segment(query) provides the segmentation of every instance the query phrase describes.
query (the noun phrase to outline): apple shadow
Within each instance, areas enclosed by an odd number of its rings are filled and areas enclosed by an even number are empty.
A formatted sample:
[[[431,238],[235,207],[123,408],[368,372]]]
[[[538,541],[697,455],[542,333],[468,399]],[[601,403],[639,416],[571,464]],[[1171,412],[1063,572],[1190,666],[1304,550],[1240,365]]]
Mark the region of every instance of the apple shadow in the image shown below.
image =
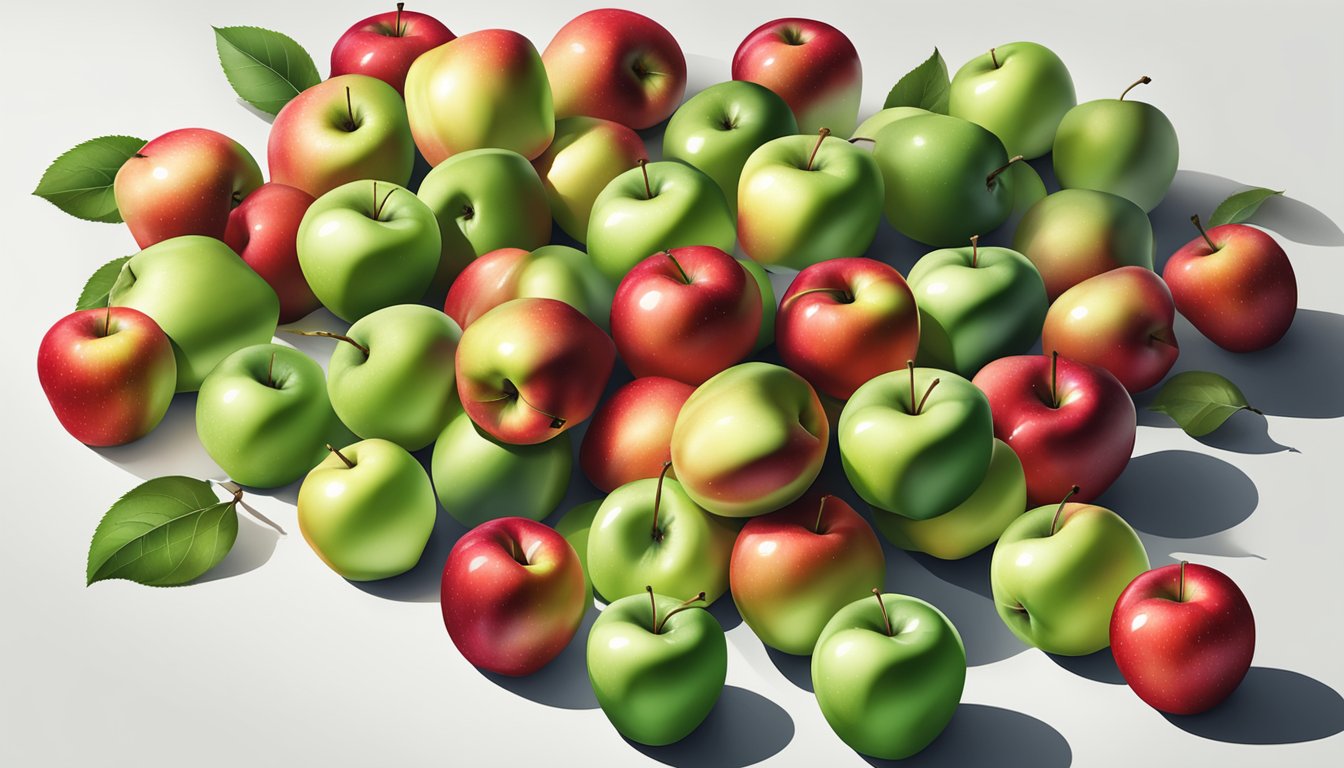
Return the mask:
[[[1046,653],[1047,658],[1060,667],[1078,676],[1097,682],[1115,685],[1124,685],[1125,681],[1115,661],[1109,646],[1094,653],[1082,656],[1068,656]]]
[[[961,703],[946,729],[924,750],[906,759],[893,761],[864,756],[869,765],[911,768],[994,766],[998,768],[1066,768],[1072,764],[1072,751],[1065,737],[1045,722],[1020,712],[986,705]]]
[[[910,557],[930,573],[944,581],[992,600],[992,589],[990,579],[990,568],[994,546],[992,544],[967,557],[957,560],[945,560],[922,553],[909,553]]]
[[[235,577],[257,569],[266,564],[273,555],[281,535],[276,529],[250,519],[245,512],[239,514],[239,526],[237,538],[232,548],[220,563],[191,583],[200,584]]]
[[[768,646],[763,646],[770,661],[781,674],[793,685],[808,692],[814,692],[814,688],[811,675],[811,669],[812,657],[789,654]]]
[[[414,159],[412,171],[405,188],[413,192],[417,192],[432,167],[417,148],[414,153]]]
[[[728,685],[723,690],[715,706],[701,725],[683,740],[667,746],[653,747],[632,742],[627,742],[650,759],[670,766],[702,768],[741,768],[765,761],[784,750],[793,739],[795,728],[792,718],[782,707],[758,694],[740,687]]]
[[[192,392],[175,395],[162,421],[149,435],[126,445],[92,449],[105,459],[138,477],[145,480],[168,475],[180,475],[200,479],[225,480],[226,475],[208,454],[197,437],[195,418],[197,394]]]
[[[1246,474],[1227,462],[1202,453],[1179,450],[1166,450],[1134,457],[1114,484],[1097,499],[1098,504],[1115,511],[1137,530],[1163,537],[1184,539],[1204,537],[1232,528],[1249,518],[1258,505],[1259,495],[1255,485]]]
[[[519,696],[549,707],[573,710],[595,709],[599,706],[591,687],[587,672],[586,650],[589,631],[600,611],[590,604],[576,633],[564,650],[547,665],[532,675],[515,677],[479,670],[484,677],[498,686]]]
[[[1339,692],[1312,678],[1292,671],[1263,667],[1252,667],[1243,681],[1227,700],[1208,712],[1195,715],[1164,715],[1169,722],[1187,732],[1206,739],[1237,744],[1260,745],[1297,743],[1322,739],[1344,732],[1344,701]]]

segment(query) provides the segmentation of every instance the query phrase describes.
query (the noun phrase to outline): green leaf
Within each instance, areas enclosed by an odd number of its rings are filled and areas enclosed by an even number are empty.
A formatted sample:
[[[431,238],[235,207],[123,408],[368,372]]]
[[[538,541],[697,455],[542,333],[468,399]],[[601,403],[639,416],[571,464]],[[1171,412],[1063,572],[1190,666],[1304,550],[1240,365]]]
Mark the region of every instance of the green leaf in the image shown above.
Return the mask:
[[[916,107],[947,115],[949,101],[950,81],[946,65],[939,51],[936,47],[931,56],[921,64],[902,77],[891,90],[884,104],[884,108],[903,106]]]
[[[68,214],[85,220],[109,223],[122,222],[113,193],[113,183],[118,171],[125,161],[136,154],[148,142],[139,138],[127,136],[105,136],[86,141],[62,154],[46,169],[33,194],[49,201]]]
[[[87,584],[110,579],[126,579],[150,586],[176,586],[192,581],[219,563],[233,546],[238,532],[237,499],[220,502],[208,482],[180,476],[170,476],[149,480],[126,494],[111,507],[97,527],[90,547],[87,572]]]
[[[1257,187],[1234,194],[1219,204],[1213,213],[1208,223],[1209,228],[1226,224],[1239,223],[1246,221],[1257,211],[1264,201],[1271,197],[1283,194],[1284,190],[1272,190],[1267,188]]]
[[[1214,431],[1236,412],[1246,410],[1261,413],[1256,409],[1251,407],[1240,389],[1228,379],[1216,373],[1197,371],[1187,371],[1174,376],[1166,382],[1148,407],[1152,411],[1166,413],[1190,436],[1199,437]]]
[[[299,44],[286,35],[262,28],[241,26],[237,27],[215,27],[216,46],[223,71],[238,96],[261,111],[274,115],[297,94],[320,82],[320,77],[311,57]]]
[[[123,256],[107,263],[97,269],[90,277],[83,288],[76,305],[76,311],[108,307],[110,291],[116,281],[125,262],[129,260],[132,256]]]

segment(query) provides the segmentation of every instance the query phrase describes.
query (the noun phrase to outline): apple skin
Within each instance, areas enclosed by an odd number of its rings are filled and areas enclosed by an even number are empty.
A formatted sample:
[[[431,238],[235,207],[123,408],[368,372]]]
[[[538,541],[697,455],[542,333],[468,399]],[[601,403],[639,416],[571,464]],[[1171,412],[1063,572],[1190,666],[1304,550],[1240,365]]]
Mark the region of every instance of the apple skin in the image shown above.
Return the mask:
[[[542,153],[554,137],[555,115],[551,88],[540,55],[529,39],[511,30],[487,29],[466,34],[426,52],[415,59],[407,73],[404,92],[410,128],[416,145],[431,167],[458,153],[473,149],[492,147],[513,150],[531,161]]]
[[[761,362],[747,362],[725,370],[698,387],[681,409],[673,429],[671,453],[676,476],[692,500],[712,513],[727,517],[752,517],[780,509],[802,496],[819,474],[829,444],[830,426],[817,393],[801,376],[783,367]]]
[[[579,312],[563,302],[544,298],[522,298],[500,304],[475,321],[463,334],[457,350],[456,365],[457,388],[464,410],[482,430],[504,443],[536,444],[550,439],[588,418],[596,407],[615,363],[615,348],[608,336]]]
[[[1151,223],[1141,209],[1122,197],[1092,190],[1064,189],[1040,200],[1025,213],[1014,234],[1013,248],[1026,256],[1039,270],[1051,301],[1073,286],[1091,277],[1122,266],[1153,268],[1154,239]]]
[[[532,162],[544,186],[551,213],[557,225],[576,242],[585,243],[593,202],[609,182],[649,155],[643,139],[632,129],[618,122],[585,116],[576,116],[557,120],[554,139],[544,152]]]
[[[409,571],[419,561],[434,527],[436,508],[433,489],[420,462],[398,445],[379,439],[370,439],[339,449],[343,459],[334,452],[307,474],[297,495],[297,518],[302,535],[317,555],[336,573],[350,581],[369,581],[387,578]]]
[[[935,114],[927,110],[909,106],[885,108],[875,113],[863,121],[853,132],[853,139],[863,138],[873,142],[877,134],[881,129],[899,120],[910,117]]]
[[[1081,656],[1107,648],[1113,608],[1119,595],[1134,578],[1150,568],[1143,544],[1131,527],[1112,510],[1088,504],[1055,502],[1031,509],[1008,526],[997,543],[991,561],[991,586],[996,609],[1006,626],[1024,643],[1056,655]],[[1058,523],[1052,534],[1052,521],[1061,507]]]
[[[823,629],[812,658],[811,674],[818,704],[829,725],[848,746],[865,755],[889,760],[906,758],[923,750],[946,728],[961,701],[967,669],[965,647],[955,626],[935,607],[917,598],[891,593],[880,595],[894,634],[889,635],[877,596],[864,597],[840,609]]]
[[[651,746],[664,746],[684,739],[704,721],[722,693],[727,671],[727,644],[722,627],[709,612],[695,607],[669,615],[681,605],[681,598],[654,595],[657,618],[668,617],[660,633],[653,633],[655,610],[648,595],[642,593],[617,600],[600,613],[590,630],[587,646],[587,666],[590,683],[601,708],[617,731],[626,739]]]
[[[762,307],[762,317],[757,339],[751,350],[753,354],[761,351],[774,342],[778,305],[778,301],[771,282],[769,273],[759,264],[749,259],[736,259],[739,263],[755,282],[761,297]]]
[[[847,399],[863,384],[879,374],[903,368],[917,353],[920,334],[920,317],[912,290],[894,267],[869,258],[842,258],[824,261],[805,268],[794,279],[782,300],[776,322],[776,345],[784,364],[807,379],[818,391],[842,400]]]
[[[1202,565],[1185,563],[1163,566],[1138,575],[1120,594],[1112,614],[1109,633],[1112,652],[1121,674],[1132,689],[1145,703],[1168,714],[1187,715],[1205,712],[1225,700],[1240,684],[1250,667],[1254,653],[1256,632],[1252,610],[1240,588],[1221,571]],[[1184,593],[1181,587],[1184,566]]]
[[[243,146],[229,137],[208,129],[188,128],[171,131],[149,142],[119,168],[113,182],[114,197],[119,211],[139,247],[143,249],[162,241],[186,235],[200,235],[223,238],[230,210],[264,182],[256,162]]]
[[[230,213],[223,239],[225,243],[268,283],[277,294],[280,305],[279,323],[283,324],[295,321],[322,307],[303,275],[298,259],[296,243],[298,230],[304,214],[314,201],[312,196],[298,188],[272,182],[263,185],[249,195]]]
[[[909,282],[920,314],[919,363],[950,370],[969,378],[991,360],[1028,351],[1039,337],[1049,307],[1044,283],[1036,267],[1023,255],[1007,248],[974,246],[933,251],[920,258],[910,271]],[[1030,167],[1018,163],[1014,167]]]
[[[471,262],[453,282],[448,292],[443,311],[465,328],[495,306],[517,298],[549,298],[562,301],[578,310],[605,331],[609,326],[614,289],[605,276],[597,270],[589,257],[581,251],[564,245],[546,245],[531,251],[515,248],[502,248],[482,255]]]
[[[464,526],[471,527],[497,518],[516,517],[541,520],[557,509],[568,488],[572,463],[572,445],[568,433],[539,445],[511,445],[498,442],[480,430],[465,413],[460,411],[449,422],[434,444],[431,471],[437,496],[442,507]]]
[[[196,391],[210,370],[231,353],[249,345],[269,342],[277,329],[279,300],[268,284],[219,239],[201,236],[184,236],[166,240],[144,249],[125,263],[109,294],[110,306],[136,309],[154,319],[171,341],[176,361],[177,392]]]
[[[601,504],[601,499],[580,504],[565,512],[555,525],[555,530],[563,536],[574,549],[579,558],[584,574],[584,581],[587,598],[591,603],[593,590],[587,564],[587,544],[594,517]]]
[[[38,348],[37,369],[40,384],[59,422],[72,437],[84,444],[96,447],[121,445],[139,439],[154,429],[164,417],[176,388],[176,364],[171,343],[161,328],[147,315],[130,307],[79,310],[57,321],[44,336]]]
[[[268,141],[268,164],[272,181],[299,188],[317,198],[338,187],[361,180],[376,180],[404,186],[408,183],[414,166],[415,150],[402,99],[394,87],[376,78],[356,74],[331,78],[307,89],[288,102],[275,117]]]
[[[1255,351],[1269,347],[1282,338],[1292,324],[1297,307],[1298,288],[1293,268],[1283,249],[1269,234],[1248,225],[1230,224],[1212,228],[1207,234],[1218,250],[1211,250],[1203,237],[1197,237],[1177,251],[1167,262],[1162,274],[1178,310],[1204,335],[1224,349],[1235,352]]]
[[[874,530],[855,510],[838,497],[812,492],[781,510],[749,520],[736,538],[730,565],[730,588],[736,606],[744,621],[766,645],[793,655],[810,655],[825,625],[839,610],[862,597],[885,579],[885,558]]]
[[[856,123],[862,87],[862,68],[856,48],[846,35],[834,27],[819,21],[801,18],[781,18],[763,24],[752,32],[739,45],[732,59],[732,79],[754,82],[767,87],[782,97],[794,113],[800,134],[814,134],[822,128],[828,128],[837,136],[850,136]]]
[[[1052,50],[1033,42],[1016,42],[1003,45],[970,60],[958,70],[952,79],[949,92],[949,114],[974,122],[988,129],[1000,138],[1010,156],[1022,155],[1031,160],[1050,153],[1061,118],[1077,104],[1073,80],[1066,66]]]
[[[638,378],[622,386],[598,407],[585,433],[579,455],[580,465],[585,475],[596,488],[608,493],[620,486],[638,479],[656,477],[671,458],[670,444],[675,421],[683,405],[694,391],[694,387],[669,378],[652,376]]]
[[[1174,127],[1164,113],[1150,104],[1114,99],[1099,99],[1078,105],[1067,112],[1058,125],[1052,148],[1052,161],[1056,179],[1064,189],[1089,189],[1112,193],[1130,200],[1146,213],[1156,207],[1165,196],[1174,178],[1179,158],[1179,144]]]
[[[422,54],[454,39],[455,35],[437,19],[427,14],[411,11],[399,10],[377,14],[364,19],[350,27],[337,41],[332,50],[330,72],[332,78],[348,74],[361,74],[379,79],[396,89],[399,95],[403,93],[406,77],[411,64]]]
[[[696,386],[748,356],[756,342],[762,317],[762,298],[754,280],[728,253],[708,245],[676,248],[654,254],[636,264],[620,282],[611,306],[611,331],[619,355],[636,377],[663,376]]]
[[[542,57],[551,86],[557,119],[583,115],[619,122],[637,131],[651,127],[668,118],[681,102],[687,86],[686,60],[680,46],[668,30],[648,17],[628,10],[607,8],[582,13],[564,25],[547,46]]]
[[[1114,269],[1083,281],[1061,294],[1051,305],[1043,327],[1043,348],[1077,361],[1104,368],[1114,374],[1131,394],[1155,386],[1170,370],[1178,357],[1179,349],[1173,328],[1175,309],[1170,290],[1160,277],[1149,269],[1131,266]]]
[[[1084,502],[1098,497],[1117,479],[1128,463],[1135,442],[1137,421],[1133,401],[1117,378],[1104,369],[1060,357],[1057,366],[1057,408],[1051,405],[1051,356],[1012,356],[988,363],[972,380],[987,396],[994,417],[994,436],[1009,444],[1021,460],[1026,477],[1029,504],[1035,506],[1061,500],[1074,484],[1080,487],[1074,498]]]

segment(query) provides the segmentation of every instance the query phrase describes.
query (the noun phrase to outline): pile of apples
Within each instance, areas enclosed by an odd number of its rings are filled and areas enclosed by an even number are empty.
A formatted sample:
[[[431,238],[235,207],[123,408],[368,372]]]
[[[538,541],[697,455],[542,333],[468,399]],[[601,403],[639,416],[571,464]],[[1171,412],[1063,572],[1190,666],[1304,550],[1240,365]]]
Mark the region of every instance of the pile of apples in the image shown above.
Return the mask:
[[[1065,64],[1037,43],[1006,44],[971,60],[952,77],[947,114],[898,105],[857,124],[862,72],[855,46],[835,27],[802,18],[770,21],[748,35],[732,59],[732,79],[685,98],[687,65],[680,46],[663,26],[628,10],[592,10],[566,24],[541,54],[525,36],[496,28],[457,37],[433,17],[400,9],[358,22],[334,46],[329,79],[298,94],[276,116],[267,147],[269,183],[245,148],[210,129],[177,129],[149,142],[116,173],[115,203],[141,250],[123,266],[105,307],[73,313],[51,328],[39,350],[40,381],[63,427],[89,446],[124,444],[151,432],[177,392],[196,392],[197,432],[206,451],[238,485],[267,489],[302,480],[297,513],[302,534],[323,563],[348,580],[386,579],[420,560],[440,507],[469,528],[443,564],[442,615],[451,640],[470,663],[508,676],[535,673],[571,642],[596,593],[607,603],[587,638],[589,678],[602,709],[624,737],[653,746],[681,740],[708,715],[725,683],[727,656],[723,629],[705,607],[727,595],[765,645],[811,658],[817,703],[840,738],[862,754],[897,759],[923,750],[947,725],[962,695],[967,659],[958,631],[934,605],[882,589],[886,563],[876,530],[898,547],[954,560],[994,545],[991,586],[1001,619],[1024,642],[1054,654],[1083,655],[1111,646],[1125,679],[1148,704],[1170,713],[1200,712],[1225,699],[1249,668],[1254,622],[1241,590],[1217,570],[1185,563],[1151,570],[1142,542],[1119,513],[1090,504],[1125,470],[1136,436],[1134,394],[1162,381],[1179,353],[1171,326],[1177,309],[1215,343],[1237,352],[1265,348],[1285,334],[1296,308],[1296,282],[1285,253],[1265,232],[1238,224],[1202,231],[1156,275],[1149,212],[1164,196],[1177,168],[1177,134],[1160,109],[1124,96],[1079,104]],[[278,328],[325,307],[349,328],[296,331],[331,337],[329,367],[272,340]],[[934,248],[906,275],[866,254],[884,218],[900,233]],[[605,498],[570,511],[549,528],[572,475],[572,429],[590,418],[577,463]],[[872,508],[866,517],[816,482],[833,435],[851,488]],[[1061,190],[1049,194],[1029,161],[1050,153]],[[659,162],[638,132],[665,122]],[[618,359],[635,378],[602,400]],[[1011,249],[978,242],[1012,220]],[[433,169],[409,190],[417,152]],[[793,279],[777,303],[769,276]]]

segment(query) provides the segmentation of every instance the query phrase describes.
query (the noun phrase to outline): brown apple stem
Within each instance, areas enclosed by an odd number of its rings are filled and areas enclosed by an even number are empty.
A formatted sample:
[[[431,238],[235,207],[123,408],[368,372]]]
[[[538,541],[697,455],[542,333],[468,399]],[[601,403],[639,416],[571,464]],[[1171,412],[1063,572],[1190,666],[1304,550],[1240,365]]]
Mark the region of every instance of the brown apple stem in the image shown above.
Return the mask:
[[[979,235],[972,235],[970,239],[973,251],[972,256],[972,262],[971,266],[973,269],[978,267],[978,243]]]
[[[651,608],[651,629],[654,634],[658,634],[659,625],[657,619],[657,612],[656,601],[653,589],[651,585],[646,585],[646,591],[649,596]]]
[[[996,48],[991,48],[989,52],[993,63],[994,68],[997,69],[1001,66],[996,56]]]
[[[848,140],[849,143],[854,144],[858,142],[867,142],[871,143],[875,145],[877,141],[873,138],[856,136],[849,139]]]
[[[986,181],[987,188],[992,189],[998,176],[1005,171],[1015,163],[1024,160],[1024,155],[1016,155],[1009,159],[1006,164],[996,169],[987,176]]]
[[[809,157],[806,170],[811,171],[816,155],[825,139],[831,132],[829,128],[822,127],[819,131],[819,137]]]
[[[385,195],[380,203],[377,203],[374,213],[374,219],[381,221],[381,215],[386,204],[391,195],[396,191],[397,191],[395,187]],[[375,193],[375,201],[376,199],[376,191]]]
[[[353,114],[351,90],[348,85],[345,89],[347,100],[347,112],[348,116],[346,125],[345,127],[348,132],[353,132],[357,128]]]
[[[914,414],[917,406],[915,391],[915,366],[913,360],[907,360],[907,368],[909,376],[909,389],[911,413]]]
[[[637,159],[637,164],[641,170],[646,191],[646,199],[652,199],[653,197],[647,170],[648,159],[644,158]]]
[[[662,469],[658,477],[652,514],[652,520],[651,537],[653,541],[660,542],[663,538],[663,534],[658,525],[658,518],[664,481],[672,466],[672,462],[668,461],[663,464]]]
[[[273,371],[276,354],[274,350],[270,357],[268,366],[267,381],[269,387],[274,388],[275,384],[273,377]]]
[[[1050,387],[1051,403],[1051,408],[1059,408],[1057,392],[1057,375],[1059,354],[1057,350],[1053,350],[1051,357]]]
[[[1212,252],[1216,252],[1220,250],[1211,239],[1203,226],[1199,216],[1196,214],[1191,216],[1191,221],[1197,229],[1204,240]]]
[[[684,600],[655,623],[654,634],[661,634],[662,630],[670,618],[676,614],[695,607],[694,603],[704,601],[706,597],[706,593],[702,591],[695,596]]]
[[[562,429],[567,422],[565,418],[552,414],[535,406],[523,397],[512,381],[505,379],[503,385],[504,394],[500,397],[485,402],[497,402],[505,399],[516,398],[530,409],[551,419],[550,429]]]
[[[306,331],[285,329],[285,332],[301,336],[329,338],[348,343],[362,352],[366,359],[370,356],[370,348],[345,335],[340,334],[328,331]]]
[[[356,466],[354,462],[349,459],[330,443],[325,445],[326,449],[332,453],[345,463],[348,468],[352,469]]]
[[[871,591],[879,604],[884,623],[886,634],[890,637],[893,633],[889,617],[879,588],[874,587]]]
[[[1053,536],[1056,530],[1059,519],[1066,505],[1073,496],[1077,494],[1080,490],[1079,486],[1073,485],[1060,503],[1052,519],[1049,535]]]
[[[787,306],[801,297],[809,294],[822,293],[834,294],[840,303],[848,304],[854,302],[854,297],[849,291],[842,289],[819,287],[800,291],[789,296],[782,304],[781,309]]]
[[[106,337],[110,335],[111,306],[110,301],[106,308],[103,328],[101,334],[102,337]]]
[[[403,2],[397,2],[396,5],[395,30],[395,36],[401,37],[405,34],[401,24],[401,16],[405,3]]]
[[[1184,602],[1185,578],[1187,561],[1182,560],[1180,563],[1178,591],[1177,602]]]
[[[663,252],[667,257],[676,267],[682,278],[685,283],[690,286],[693,282],[669,249],[668,249],[663,251]]]
[[[1151,83],[1151,78],[1146,75],[1140,78],[1125,89],[1120,96],[1119,100],[1123,101],[1128,93],[1134,88],[1140,85],[1145,85]]]
[[[919,415],[922,411],[929,397],[933,391],[940,382],[940,378],[935,378],[928,387],[915,410],[914,415]]]
[[[814,530],[817,534],[821,534],[821,525],[826,503],[833,495],[827,494],[822,496],[820,502]]]

